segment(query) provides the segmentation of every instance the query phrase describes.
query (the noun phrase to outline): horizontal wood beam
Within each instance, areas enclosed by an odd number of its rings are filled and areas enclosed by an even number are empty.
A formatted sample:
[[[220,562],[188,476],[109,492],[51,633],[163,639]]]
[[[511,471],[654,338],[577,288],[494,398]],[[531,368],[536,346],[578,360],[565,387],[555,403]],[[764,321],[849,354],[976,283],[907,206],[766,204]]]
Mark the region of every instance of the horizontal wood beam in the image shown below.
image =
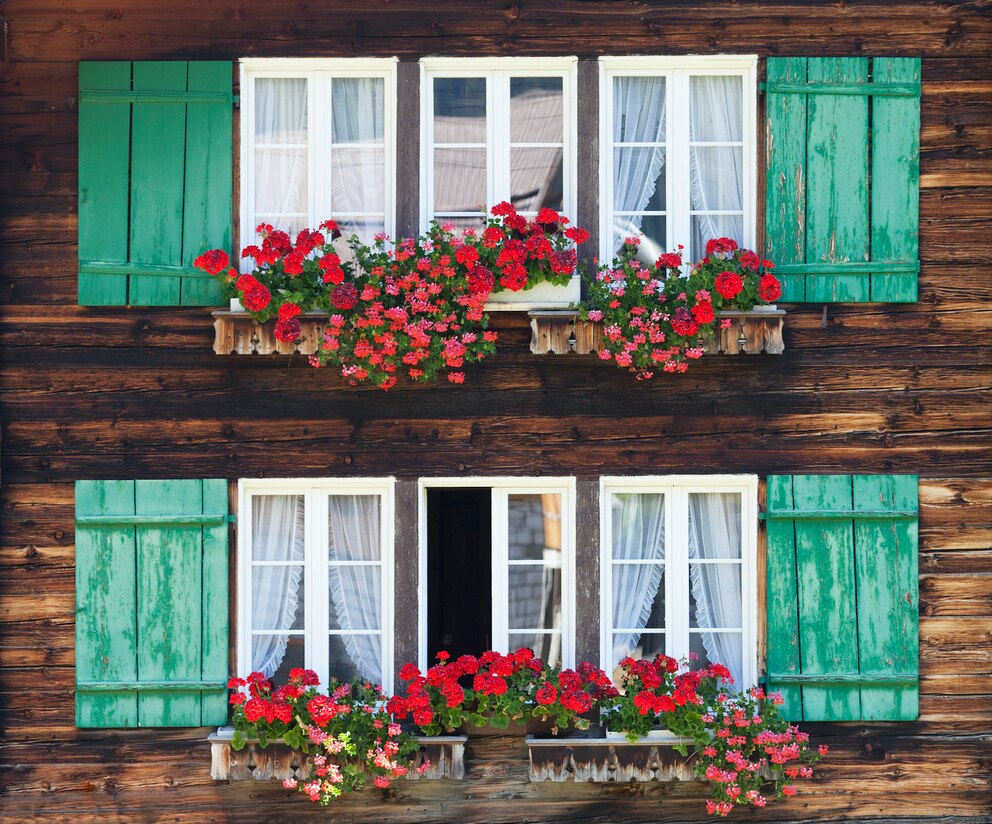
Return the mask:
[[[866,510],[862,511],[854,510],[770,510],[758,516],[764,520],[862,520],[897,519],[901,520],[915,519],[919,516],[917,510]]]
[[[122,104],[144,103],[167,104],[232,104],[237,101],[233,94],[218,92],[162,91],[97,90],[83,89],[80,93],[81,100],[86,103],[107,104]]]
[[[827,274],[894,274],[915,275],[919,273],[920,265],[919,261],[843,261],[839,262],[819,262],[784,264],[775,265],[774,270],[776,275]]]
[[[78,267],[79,274],[109,275],[114,274],[132,276],[143,276],[212,279],[212,275],[199,269],[186,267],[156,264],[121,262],[87,261],[80,261]]]
[[[765,679],[768,685],[794,684],[804,686],[822,686],[837,685],[860,686],[915,686],[919,680],[918,675],[913,673],[900,673],[856,674],[838,673],[816,674],[768,674]]]
[[[142,526],[149,527],[153,526],[170,527],[195,526],[219,526],[234,521],[234,515],[204,515],[200,516],[190,515],[98,515],[90,516],[80,515],[76,517],[77,526],[110,528],[128,526]]]
[[[867,96],[897,96],[918,97],[921,93],[921,86],[917,83],[842,83],[835,84],[826,83],[760,83],[760,88],[767,93],[790,94],[817,94]]]
[[[85,693],[104,692],[156,691],[177,692],[192,692],[222,690],[227,690],[226,681],[159,681],[141,682],[137,681],[119,682],[106,682],[86,681],[76,683],[76,691]]]

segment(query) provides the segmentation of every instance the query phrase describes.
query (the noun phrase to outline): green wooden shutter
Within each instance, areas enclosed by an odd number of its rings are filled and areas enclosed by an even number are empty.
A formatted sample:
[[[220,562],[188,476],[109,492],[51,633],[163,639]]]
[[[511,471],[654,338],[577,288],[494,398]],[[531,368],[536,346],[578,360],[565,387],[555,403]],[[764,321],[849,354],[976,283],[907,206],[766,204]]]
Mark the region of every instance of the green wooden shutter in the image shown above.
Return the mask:
[[[233,167],[232,108],[232,63],[223,61],[169,62],[81,62],[79,68],[79,105],[78,300],[80,305],[217,305],[223,303],[220,287],[210,276],[192,266],[194,258],[211,247],[231,247]]]
[[[795,720],[914,720],[918,715],[918,477],[909,475],[798,475],[767,478],[767,682],[770,689],[783,693],[785,716]]]
[[[766,108],[767,128],[766,235],[765,256],[773,261],[783,284],[782,302],[913,302],[917,300],[919,209],[920,59],[911,58],[845,58],[771,58],[767,59]]]
[[[227,722],[228,625],[227,484],[222,480],[142,480],[136,481],[79,481],[76,485],[76,723],[78,727],[196,726]]]

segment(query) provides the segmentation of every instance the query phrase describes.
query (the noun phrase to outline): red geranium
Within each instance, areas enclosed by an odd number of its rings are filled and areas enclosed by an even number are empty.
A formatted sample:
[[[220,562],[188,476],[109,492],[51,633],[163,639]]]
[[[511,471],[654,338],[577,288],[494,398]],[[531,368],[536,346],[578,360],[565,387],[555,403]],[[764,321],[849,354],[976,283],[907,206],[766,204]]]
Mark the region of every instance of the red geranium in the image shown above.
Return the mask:
[[[743,287],[743,281],[739,274],[732,271],[723,271],[714,279],[714,287],[719,294],[726,300],[730,300],[740,293]]]
[[[779,299],[782,293],[781,284],[778,278],[771,274],[765,274],[760,278],[758,289],[758,294],[761,300],[767,303],[771,303]]]

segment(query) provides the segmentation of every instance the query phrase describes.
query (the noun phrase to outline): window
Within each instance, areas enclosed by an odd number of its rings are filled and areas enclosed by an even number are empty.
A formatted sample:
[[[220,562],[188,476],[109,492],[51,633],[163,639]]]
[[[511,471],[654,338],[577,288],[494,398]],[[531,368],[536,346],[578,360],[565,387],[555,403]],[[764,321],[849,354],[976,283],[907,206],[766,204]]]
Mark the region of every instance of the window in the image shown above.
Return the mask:
[[[510,201],[520,213],[531,218],[543,207],[553,208],[575,219],[575,58],[429,58],[422,61],[422,124],[421,229],[434,219],[464,227],[480,227],[482,211],[502,201]],[[564,305],[578,298],[579,279],[566,287],[541,286],[523,293],[498,293],[496,303],[543,302],[547,297]]]
[[[705,243],[709,238],[727,236],[752,249],[755,241],[755,175],[756,57],[647,58],[601,58],[601,257],[610,260],[627,236],[641,237],[641,259],[653,263],[661,253],[683,244],[687,262],[699,260],[705,253]]]
[[[427,583],[421,594],[420,650],[422,666],[442,647],[453,654],[477,654],[483,649],[511,650],[522,646],[532,648],[542,660],[572,662],[574,655],[574,479],[531,478],[462,478],[421,480],[421,580]]]
[[[650,658],[660,652],[679,659],[694,655],[697,667],[716,661],[727,666],[739,686],[750,686],[756,679],[756,589],[757,479],[752,476],[690,476],[646,478],[605,478],[601,480],[602,566],[601,582],[602,666],[611,673],[623,657]]]
[[[294,234],[305,226],[312,227],[331,216],[338,222],[345,238],[355,232],[366,243],[378,232],[392,233],[394,224],[395,61],[387,59],[336,59],[330,60],[250,59],[241,61],[242,126],[241,245],[252,243],[258,223],[266,222]]]
[[[259,671],[283,681],[292,667],[314,668],[325,683],[329,673],[345,680],[358,674],[390,690],[392,680],[391,644],[392,628],[393,480],[388,478],[309,481],[286,480],[242,481],[240,485],[239,574],[239,672]]]

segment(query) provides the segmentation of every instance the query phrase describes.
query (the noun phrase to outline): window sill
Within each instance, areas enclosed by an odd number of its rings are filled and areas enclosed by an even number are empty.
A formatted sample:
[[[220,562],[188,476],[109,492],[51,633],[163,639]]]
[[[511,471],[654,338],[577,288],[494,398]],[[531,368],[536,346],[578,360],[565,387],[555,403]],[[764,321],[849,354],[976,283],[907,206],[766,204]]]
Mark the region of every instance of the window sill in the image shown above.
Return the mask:
[[[672,748],[684,740],[668,734],[646,737],[631,743],[620,733],[607,733],[606,738],[542,739],[527,735],[526,742],[529,754],[529,781],[534,782],[649,782],[692,781],[695,777],[690,756],[686,758]]]
[[[281,780],[289,778],[305,779],[306,774],[302,767],[306,756],[279,741],[272,742],[264,749],[249,741],[243,749],[235,751],[231,745],[234,729],[225,726],[207,738],[211,746],[211,778],[216,781]],[[421,747],[414,766],[430,761],[430,767],[422,774],[412,768],[406,776],[407,780],[463,779],[465,774],[464,759],[466,736],[439,736],[435,737],[418,737]]]

